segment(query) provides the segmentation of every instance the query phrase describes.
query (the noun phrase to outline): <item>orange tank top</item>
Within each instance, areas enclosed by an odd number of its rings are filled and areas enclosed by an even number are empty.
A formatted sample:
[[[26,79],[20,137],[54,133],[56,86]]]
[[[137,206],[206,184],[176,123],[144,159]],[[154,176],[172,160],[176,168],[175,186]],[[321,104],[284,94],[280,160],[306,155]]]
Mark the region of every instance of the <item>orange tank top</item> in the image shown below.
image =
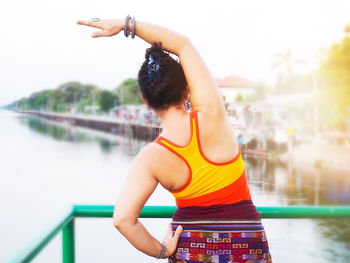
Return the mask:
[[[157,137],[155,142],[165,147],[182,159],[188,167],[189,171],[189,178],[187,182],[181,189],[174,191],[170,191],[176,199],[176,203],[178,207],[199,206],[207,206],[225,204],[231,204],[246,200],[251,200],[251,196],[249,190],[245,173],[244,163],[242,159],[241,150],[232,160],[222,163],[217,163],[209,160],[202,152],[199,136],[198,119],[197,112],[190,112],[191,130],[191,141],[185,146],[179,146],[172,142],[161,136]]]

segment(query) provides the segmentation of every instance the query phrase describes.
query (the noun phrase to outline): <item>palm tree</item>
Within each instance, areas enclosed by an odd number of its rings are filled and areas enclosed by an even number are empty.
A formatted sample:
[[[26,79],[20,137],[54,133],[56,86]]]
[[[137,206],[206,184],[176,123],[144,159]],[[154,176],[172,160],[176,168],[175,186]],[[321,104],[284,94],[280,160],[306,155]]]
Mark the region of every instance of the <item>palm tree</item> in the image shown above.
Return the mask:
[[[272,65],[271,67],[271,71],[274,71],[279,70],[278,79],[276,85],[276,89],[280,88],[283,84],[285,84],[288,79],[294,74],[294,67],[299,65],[305,65],[305,61],[299,58],[295,59],[292,57],[291,52],[292,51],[288,50],[284,53],[279,53],[275,55],[275,60]]]

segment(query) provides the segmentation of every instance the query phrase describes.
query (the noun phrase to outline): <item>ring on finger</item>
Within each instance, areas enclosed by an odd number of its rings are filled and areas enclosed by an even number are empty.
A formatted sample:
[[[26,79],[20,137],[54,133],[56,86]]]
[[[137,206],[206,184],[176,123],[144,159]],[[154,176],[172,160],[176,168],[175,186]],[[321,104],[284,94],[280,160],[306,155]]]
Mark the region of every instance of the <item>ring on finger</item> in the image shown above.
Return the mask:
[[[90,18],[89,21],[92,22],[96,22],[100,21],[100,18]]]

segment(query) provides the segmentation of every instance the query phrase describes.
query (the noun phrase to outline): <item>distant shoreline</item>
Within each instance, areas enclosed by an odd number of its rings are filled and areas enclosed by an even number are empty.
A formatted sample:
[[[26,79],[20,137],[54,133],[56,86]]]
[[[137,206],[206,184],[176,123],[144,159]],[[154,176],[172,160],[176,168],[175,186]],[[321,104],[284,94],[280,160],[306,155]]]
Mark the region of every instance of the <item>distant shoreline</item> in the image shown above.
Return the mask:
[[[28,111],[15,111],[15,112],[32,115],[59,122],[65,121],[73,125],[91,128],[92,129],[99,130],[107,132],[114,134],[125,134],[132,135],[132,137],[148,141],[152,141],[159,135],[161,131],[161,127],[149,125],[140,124],[135,122],[131,122],[120,119],[114,117],[104,116],[97,116],[77,114],[58,113],[52,112]]]

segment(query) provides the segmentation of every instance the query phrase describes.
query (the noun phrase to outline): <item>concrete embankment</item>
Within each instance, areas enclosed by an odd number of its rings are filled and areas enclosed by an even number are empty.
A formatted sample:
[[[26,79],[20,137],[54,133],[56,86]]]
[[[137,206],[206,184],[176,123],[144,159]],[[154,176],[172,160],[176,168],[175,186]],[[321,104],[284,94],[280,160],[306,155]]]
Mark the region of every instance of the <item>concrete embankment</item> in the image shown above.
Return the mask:
[[[159,134],[161,132],[161,128],[156,126],[142,124],[133,122],[129,122],[113,117],[76,114],[59,113],[51,112],[29,111],[18,111],[18,112],[32,115],[60,122],[66,121],[73,125],[81,126],[104,131],[116,134],[127,134],[132,136],[138,139],[150,141],[154,140]]]
[[[300,167],[304,166],[309,167],[315,167],[335,170],[340,171],[344,171],[350,175],[350,147],[338,145],[325,144],[317,143],[312,144],[305,144],[296,146],[289,152],[279,158],[285,161],[291,161],[296,164]]]

